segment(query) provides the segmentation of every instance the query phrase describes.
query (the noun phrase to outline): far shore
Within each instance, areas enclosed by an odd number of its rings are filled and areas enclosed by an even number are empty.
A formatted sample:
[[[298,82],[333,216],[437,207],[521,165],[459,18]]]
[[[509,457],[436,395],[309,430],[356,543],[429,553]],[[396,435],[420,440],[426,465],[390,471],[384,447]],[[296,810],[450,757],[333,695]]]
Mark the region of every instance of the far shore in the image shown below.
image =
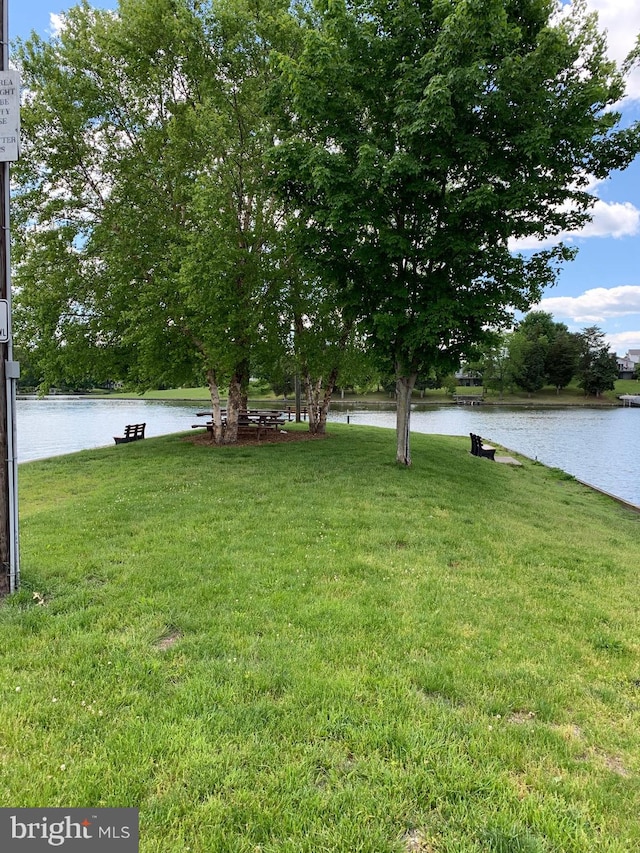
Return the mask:
[[[479,387],[458,387],[453,395],[443,389],[415,391],[412,403],[422,405],[470,405],[463,401],[463,397],[483,397],[473,405],[493,406],[548,407],[562,408],[569,407],[621,407],[626,404],[619,398],[625,395],[640,396],[640,380],[617,380],[613,390],[604,392],[601,396],[585,395],[577,386],[571,385],[557,393],[555,389],[548,387],[529,395],[524,392],[515,391],[502,394]],[[207,387],[185,387],[170,389],[151,389],[140,393],[133,390],[105,391],[101,389],[77,391],[52,391],[49,396],[70,396],[82,398],[144,399],[183,402],[211,402]],[[361,393],[337,389],[330,405],[395,406],[395,398],[386,392]],[[272,403],[282,407],[296,409],[294,396],[279,396],[259,388],[251,388],[248,402],[258,406]],[[34,392],[18,392],[18,399],[30,399],[38,395]],[[303,396],[302,406],[306,405]]]

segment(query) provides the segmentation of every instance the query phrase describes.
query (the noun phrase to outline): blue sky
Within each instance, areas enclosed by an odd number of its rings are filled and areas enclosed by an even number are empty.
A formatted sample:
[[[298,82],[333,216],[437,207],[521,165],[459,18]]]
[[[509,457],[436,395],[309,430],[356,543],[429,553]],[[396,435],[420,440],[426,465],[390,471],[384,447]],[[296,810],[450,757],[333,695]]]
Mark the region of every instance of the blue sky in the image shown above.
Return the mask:
[[[614,174],[606,181],[593,186],[592,191],[597,200],[592,221],[581,233],[565,236],[565,240],[579,248],[577,259],[563,268],[556,286],[547,291],[539,307],[553,314],[555,320],[566,323],[573,332],[596,324],[604,331],[612,350],[622,355],[629,349],[640,349],[640,157],[626,171]],[[636,0],[587,0],[587,7],[598,12],[602,29],[607,31],[610,56],[621,62],[633,46],[640,31],[640,2]],[[44,37],[55,27],[55,17],[74,4],[66,0],[9,0],[9,33],[11,38],[26,38],[33,29]],[[640,67],[629,78],[626,98],[621,107],[624,123],[640,119]],[[92,0],[92,5],[104,8],[115,8],[117,0]]]

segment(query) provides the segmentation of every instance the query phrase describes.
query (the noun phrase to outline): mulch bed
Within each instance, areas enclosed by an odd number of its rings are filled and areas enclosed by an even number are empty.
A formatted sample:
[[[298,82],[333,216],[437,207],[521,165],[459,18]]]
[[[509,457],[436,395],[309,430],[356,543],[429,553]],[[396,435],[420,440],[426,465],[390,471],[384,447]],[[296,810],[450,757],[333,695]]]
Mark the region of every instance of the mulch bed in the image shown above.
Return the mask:
[[[320,440],[327,438],[327,434],[321,435],[316,435],[312,434],[307,430],[303,431],[297,430],[289,431],[285,430],[271,431],[271,430],[262,434],[259,440],[257,438],[246,433],[241,433],[238,437],[237,442],[231,445],[216,445],[212,440],[210,433],[206,432],[198,432],[191,436],[187,436],[183,440],[189,443],[215,448],[220,447],[234,447],[259,446],[267,444],[277,444],[291,442],[309,441]]]

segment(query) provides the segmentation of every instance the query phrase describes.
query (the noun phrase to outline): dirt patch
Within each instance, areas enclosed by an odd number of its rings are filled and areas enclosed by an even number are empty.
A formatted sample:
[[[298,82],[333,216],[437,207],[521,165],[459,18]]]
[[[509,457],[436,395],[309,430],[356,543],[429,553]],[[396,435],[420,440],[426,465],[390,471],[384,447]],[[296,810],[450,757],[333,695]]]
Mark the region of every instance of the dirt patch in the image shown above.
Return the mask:
[[[536,715],[534,711],[519,710],[512,713],[506,717],[506,721],[510,723],[522,725],[535,721]]]
[[[550,729],[558,733],[567,741],[578,741],[583,739],[583,732],[576,724],[550,724]]]
[[[592,750],[592,752],[605,766],[609,771],[624,778],[628,778],[631,774],[622,761],[618,756],[610,755],[603,751],[597,748]]]
[[[413,830],[407,832],[402,839],[406,853],[434,853],[434,848],[431,844],[428,837],[421,829]]]
[[[171,629],[154,643],[155,648],[161,651],[165,651],[169,649],[178,642],[182,635],[178,629]]]
[[[187,436],[182,440],[195,445],[213,448],[227,448],[253,446],[259,446],[267,444],[278,444],[292,442],[322,440],[328,438],[327,434],[321,435],[314,435],[307,431],[282,429],[277,431],[273,430],[263,433],[259,439],[253,435],[245,433],[240,434],[236,443],[229,445],[216,445],[212,440],[210,433],[200,431],[191,436]]]

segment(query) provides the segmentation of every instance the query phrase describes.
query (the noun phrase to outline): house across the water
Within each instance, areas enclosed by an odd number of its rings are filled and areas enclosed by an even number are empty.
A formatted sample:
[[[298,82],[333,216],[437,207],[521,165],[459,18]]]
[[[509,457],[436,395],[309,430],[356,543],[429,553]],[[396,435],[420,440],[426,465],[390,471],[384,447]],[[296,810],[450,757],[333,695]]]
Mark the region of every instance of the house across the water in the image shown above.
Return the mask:
[[[636,366],[640,361],[640,349],[630,349],[624,357],[617,356],[618,376],[619,379],[631,379],[635,378],[635,370]]]

